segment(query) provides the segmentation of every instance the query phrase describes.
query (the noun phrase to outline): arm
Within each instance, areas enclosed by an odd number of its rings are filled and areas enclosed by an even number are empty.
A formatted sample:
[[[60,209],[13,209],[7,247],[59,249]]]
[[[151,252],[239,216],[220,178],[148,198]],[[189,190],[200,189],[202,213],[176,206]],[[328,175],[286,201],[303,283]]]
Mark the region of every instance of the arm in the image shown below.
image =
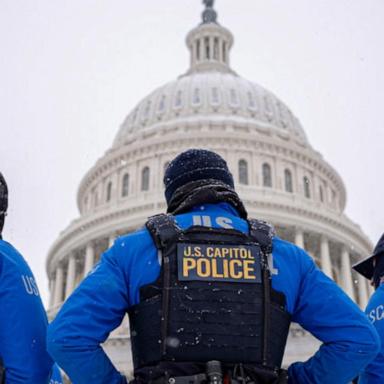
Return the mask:
[[[300,293],[296,303],[293,315],[293,321],[298,323],[324,343],[312,358],[304,363],[300,362],[293,364],[289,367],[289,383],[310,384],[340,384],[350,382],[378,353],[380,344],[377,333],[366,317],[345,293],[330,279],[318,269],[314,263],[302,250],[304,258],[301,276],[303,276],[300,287]]]
[[[53,362],[45,349],[47,320],[43,306],[32,273],[18,254],[12,259],[0,254],[2,260],[0,268],[0,302],[1,306],[0,317],[0,354],[5,368],[6,384],[48,384]],[[5,263],[4,259],[11,260]]]
[[[47,345],[50,354],[76,384],[100,384],[104,383],[113,384],[121,384],[126,383],[126,379],[118,372],[103,350],[100,344],[106,340],[112,330],[119,326],[122,321],[128,307],[128,288],[123,273],[114,256],[115,247],[111,247],[103,256],[101,261],[66,301],[55,319],[48,328]]]

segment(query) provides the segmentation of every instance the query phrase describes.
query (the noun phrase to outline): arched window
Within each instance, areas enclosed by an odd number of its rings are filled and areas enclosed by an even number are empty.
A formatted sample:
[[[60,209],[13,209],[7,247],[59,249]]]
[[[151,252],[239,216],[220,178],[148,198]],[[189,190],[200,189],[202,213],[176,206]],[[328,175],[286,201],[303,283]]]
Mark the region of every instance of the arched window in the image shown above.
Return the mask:
[[[158,108],[158,112],[163,112],[165,110],[166,96],[164,95],[162,95],[160,100]]]
[[[175,103],[175,107],[180,108],[182,105],[182,91],[180,90],[178,90],[176,94]]]
[[[321,185],[319,188],[319,192],[320,200],[323,204],[324,201],[324,193],[323,188]]]
[[[93,193],[93,202],[95,207],[98,206],[99,203],[98,198],[98,192],[95,190]]]
[[[201,103],[200,90],[199,88],[195,88],[193,92],[193,98],[192,103],[196,105],[196,104],[200,104]]]
[[[285,177],[285,188],[286,192],[288,192],[292,193],[293,191],[293,184],[292,173],[289,169],[285,169],[284,175]]]
[[[107,186],[106,197],[106,202],[109,202],[111,200],[112,192],[112,182],[108,182]]]
[[[200,40],[197,40],[196,47],[196,57],[199,62],[200,59]]]
[[[142,171],[141,186],[141,190],[144,191],[148,191],[149,189],[150,170],[149,168],[150,167],[144,167]]]
[[[219,104],[220,100],[219,99],[219,91],[217,87],[213,87],[215,88],[212,88],[211,93],[211,103],[216,105]]]
[[[241,184],[248,185],[248,165],[247,161],[242,159],[243,160],[240,160],[238,165],[239,167],[239,183]]]
[[[125,174],[124,174],[122,182],[122,197],[125,197],[129,195],[129,174],[127,173]]]
[[[304,193],[306,198],[311,198],[310,183],[310,181],[308,177],[306,176],[305,175],[303,179],[304,189]]]
[[[264,163],[262,167],[263,185],[263,186],[268,187],[272,187],[272,172],[271,167],[268,163]]]

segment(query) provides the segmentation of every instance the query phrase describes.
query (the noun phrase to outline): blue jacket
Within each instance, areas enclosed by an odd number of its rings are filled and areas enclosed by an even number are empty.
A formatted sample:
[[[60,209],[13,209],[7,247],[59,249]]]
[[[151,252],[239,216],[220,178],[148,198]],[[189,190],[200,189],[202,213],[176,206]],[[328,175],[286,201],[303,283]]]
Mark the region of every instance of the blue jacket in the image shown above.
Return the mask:
[[[119,238],[109,250],[104,253],[101,260],[64,304],[57,316],[48,329],[48,351],[76,384],[116,384],[125,382],[107,357],[100,345],[105,341],[112,330],[119,326],[128,308],[139,302],[139,291],[142,286],[153,282],[157,279],[160,269],[157,251],[148,231],[144,228],[134,233]],[[333,281],[324,275],[309,256],[301,249],[276,237],[274,241],[273,260],[274,274],[272,278],[272,284],[275,289],[284,293],[287,300],[287,309],[292,315],[292,319],[310,332],[324,343],[314,356],[304,363],[295,363],[289,367],[290,383],[311,384],[343,384],[357,376],[358,372],[376,356],[379,346],[377,333],[364,314]],[[248,232],[247,223],[239,217],[236,211],[228,204],[222,204],[198,206],[191,212],[176,216],[177,224],[183,228],[187,228],[194,224],[211,225],[215,227],[232,227],[243,232]]]
[[[46,350],[46,338],[47,318],[34,277],[28,265],[18,251],[5,241],[0,240],[0,353],[6,372],[6,384],[49,384],[52,371],[53,362]],[[55,380],[60,384],[62,382]]]
[[[380,351],[374,360],[364,369],[359,378],[359,384],[380,384],[384,383],[384,285],[382,283],[372,296],[366,308],[366,313],[369,319],[376,329],[382,342],[382,346]]]

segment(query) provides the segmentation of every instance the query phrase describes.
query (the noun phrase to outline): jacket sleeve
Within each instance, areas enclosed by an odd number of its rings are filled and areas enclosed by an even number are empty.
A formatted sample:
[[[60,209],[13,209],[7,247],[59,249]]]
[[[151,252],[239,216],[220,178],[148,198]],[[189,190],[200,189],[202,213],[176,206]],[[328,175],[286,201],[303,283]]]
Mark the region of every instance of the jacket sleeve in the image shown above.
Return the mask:
[[[299,293],[293,315],[293,321],[298,323],[323,343],[315,355],[305,362],[299,362],[292,364],[289,368],[289,384],[341,384],[348,383],[378,354],[380,343],[377,333],[364,314],[357,306],[336,284],[317,268],[315,264],[305,252],[301,251],[305,255],[301,273],[302,279]]]
[[[104,383],[113,384],[121,384],[126,383],[126,379],[118,372],[100,345],[107,339],[112,330],[118,327],[121,323],[128,307],[128,289],[126,281],[114,255],[114,246],[103,254],[101,261],[66,301],[54,320],[48,327],[47,344],[48,351],[54,359],[67,374],[75,384],[100,384]]]
[[[0,314],[0,356],[5,368],[6,384],[48,384],[53,362],[45,349],[47,320],[46,316],[33,275],[29,270],[19,271],[1,263],[0,270],[0,301],[1,305]]]

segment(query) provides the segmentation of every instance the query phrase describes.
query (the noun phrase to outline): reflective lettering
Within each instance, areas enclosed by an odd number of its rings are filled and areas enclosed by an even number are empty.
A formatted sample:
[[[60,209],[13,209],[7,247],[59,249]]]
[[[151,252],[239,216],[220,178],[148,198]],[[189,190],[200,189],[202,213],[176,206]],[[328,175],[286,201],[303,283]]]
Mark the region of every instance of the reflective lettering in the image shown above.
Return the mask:
[[[243,262],[244,268],[244,278],[246,279],[255,280],[256,278],[254,274],[255,272],[253,265],[254,267],[254,262],[251,260],[246,260]]]
[[[195,268],[196,266],[196,260],[195,260],[191,258],[184,258],[183,261],[183,273],[185,277],[188,277],[189,273],[189,271]]]
[[[203,277],[209,277],[211,274],[211,265],[209,260],[205,259],[199,259],[197,262],[197,272],[198,276]]]
[[[30,295],[40,296],[39,295],[39,293],[37,285],[33,277],[32,276],[28,276],[22,275],[22,279],[26,292]]]
[[[230,260],[229,265],[230,273],[231,277],[236,279],[240,279],[244,276],[243,275],[241,271],[242,262],[239,260]],[[237,272],[235,269],[235,265],[237,265]]]
[[[227,217],[217,217],[216,220],[216,224],[221,227],[227,229],[232,229],[234,228],[231,219]]]

